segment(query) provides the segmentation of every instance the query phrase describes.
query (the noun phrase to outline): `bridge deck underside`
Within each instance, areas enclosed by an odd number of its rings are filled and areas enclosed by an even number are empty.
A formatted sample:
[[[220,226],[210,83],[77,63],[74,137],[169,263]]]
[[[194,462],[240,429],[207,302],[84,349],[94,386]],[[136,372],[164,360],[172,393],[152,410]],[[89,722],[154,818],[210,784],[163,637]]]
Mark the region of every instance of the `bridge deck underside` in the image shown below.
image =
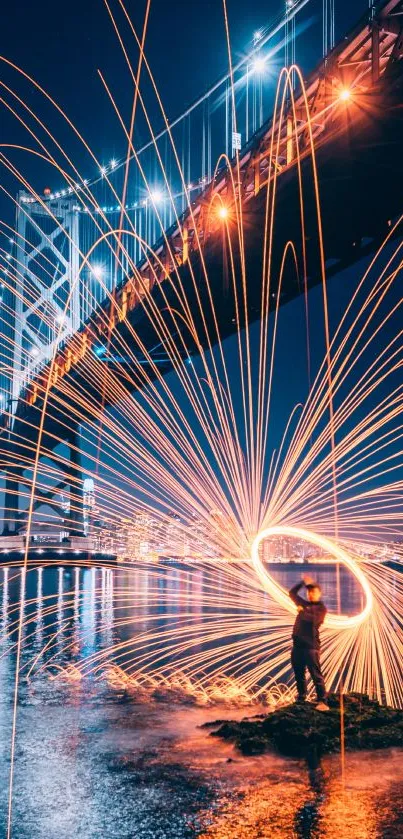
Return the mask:
[[[403,188],[403,111],[401,107],[403,84],[400,62],[394,78],[360,99],[360,112],[350,124],[347,109],[344,124],[339,126],[331,139],[319,146],[316,156],[319,179],[322,226],[326,259],[332,263],[327,274],[336,273],[362,256],[365,246],[373,252],[390,230],[390,224],[401,212]],[[179,310],[176,276],[171,274],[171,281],[155,285],[149,299],[145,297],[110,334],[109,350],[99,367],[104,382],[106,369],[111,370],[111,379],[118,382],[122,394],[141,388],[156,375],[151,364],[147,363],[142,347],[152,356],[156,346],[160,357],[164,349],[154,313],[156,308],[183,358],[199,351],[198,345],[181,319],[173,320],[169,307]],[[197,286],[198,301],[188,264],[181,265],[179,272],[199,343],[204,348],[233,333],[237,329],[234,291],[228,269],[228,249],[221,230],[207,242],[204,255],[208,278],[207,286],[199,254],[192,254],[191,262]],[[286,242],[292,240],[301,256],[301,225],[297,171],[295,165],[280,175],[277,181],[270,294],[271,305],[275,301],[281,260]],[[263,244],[265,235],[266,187],[244,206],[243,214],[248,300],[247,320],[251,322],[261,315]],[[312,160],[307,157],[302,162],[305,239],[307,254],[307,286],[311,287],[321,281],[317,216],[312,174]],[[91,362],[85,358],[63,377],[63,388],[83,393],[94,409],[110,405],[116,397],[116,388],[101,387],[101,381],[91,381],[88,364],[93,366],[94,356],[91,350]],[[21,400],[10,440],[11,454],[14,458],[21,438],[34,440],[41,412],[42,397],[32,407]],[[304,290],[301,258],[298,277],[291,259],[287,261],[280,298],[282,306]],[[57,384],[50,392],[45,429],[52,435],[63,436],[66,418],[60,426],[60,409]],[[241,301],[241,271],[237,229],[234,221],[230,226],[238,297]],[[165,361],[157,363],[160,374],[167,372],[173,367],[169,352]],[[122,350],[122,338],[132,351],[126,357]],[[208,292],[208,287],[214,302],[214,315]],[[132,353],[139,360],[139,365],[133,364]],[[82,419],[86,418],[85,408],[80,407]],[[219,337],[214,322],[217,317]],[[243,311],[241,326],[246,319]]]

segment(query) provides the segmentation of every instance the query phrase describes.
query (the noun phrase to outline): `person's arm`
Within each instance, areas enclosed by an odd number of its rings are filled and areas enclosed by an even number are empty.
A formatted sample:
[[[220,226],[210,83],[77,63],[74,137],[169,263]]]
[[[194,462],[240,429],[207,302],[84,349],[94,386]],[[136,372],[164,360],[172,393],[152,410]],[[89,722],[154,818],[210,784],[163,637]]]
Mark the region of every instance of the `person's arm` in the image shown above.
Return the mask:
[[[326,607],[323,604],[323,608],[320,611],[319,619],[318,624],[319,626],[322,625],[325,619],[327,611]]]
[[[327,611],[324,605],[319,609],[313,604],[304,601],[305,609],[304,607],[302,618],[304,622],[309,623],[314,627],[318,628],[323,624]]]
[[[302,580],[297,583],[294,587],[290,589],[289,594],[292,601],[298,606],[302,606],[306,605],[306,602],[299,594],[300,589],[304,586],[304,582]]]

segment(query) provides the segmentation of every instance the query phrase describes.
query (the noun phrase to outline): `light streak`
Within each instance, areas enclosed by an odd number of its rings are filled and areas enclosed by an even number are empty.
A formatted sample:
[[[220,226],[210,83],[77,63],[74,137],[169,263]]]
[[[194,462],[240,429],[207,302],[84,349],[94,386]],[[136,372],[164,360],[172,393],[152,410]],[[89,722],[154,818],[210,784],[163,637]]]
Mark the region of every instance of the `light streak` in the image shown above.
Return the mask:
[[[373,600],[372,591],[366,575],[361,569],[357,561],[352,558],[339,544],[321,535],[298,527],[276,526],[264,530],[258,534],[252,545],[252,559],[256,572],[264,587],[283,607],[296,614],[296,607],[291,601],[288,594],[266,571],[259,555],[259,547],[262,541],[274,536],[284,536],[307,541],[319,547],[324,551],[334,557],[336,561],[344,564],[359,581],[365,596],[365,608],[358,614],[350,617],[334,614],[327,614],[325,621],[326,626],[338,629],[345,629],[358,626],[369,618],[373,607]]]

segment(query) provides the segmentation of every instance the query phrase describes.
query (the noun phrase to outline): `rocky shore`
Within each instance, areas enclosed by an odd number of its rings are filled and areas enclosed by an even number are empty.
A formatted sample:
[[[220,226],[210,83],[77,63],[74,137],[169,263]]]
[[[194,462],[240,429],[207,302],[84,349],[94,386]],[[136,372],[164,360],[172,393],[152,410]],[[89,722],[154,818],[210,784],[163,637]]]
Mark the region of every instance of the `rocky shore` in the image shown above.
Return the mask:
[[[267,714],[244,719],[240,721],[220,720],[205,725],[213,728],[211,735],[234,743],[237,749],[244,755],[258,755],[270,750],[288,756],[302,757],[313,749],[320,755],[340,751],[341,741],[341,712],[339,695],[330,695],[329,700],[330,711],[326,712],[317,711],[314,704],[306,703],[302,705],[287,705]],[[403,747],[403,711],[382,705],[364,695],[358,694],[343,695],[344,730],[345,748],[349,750],[372,749],[391,747]]]

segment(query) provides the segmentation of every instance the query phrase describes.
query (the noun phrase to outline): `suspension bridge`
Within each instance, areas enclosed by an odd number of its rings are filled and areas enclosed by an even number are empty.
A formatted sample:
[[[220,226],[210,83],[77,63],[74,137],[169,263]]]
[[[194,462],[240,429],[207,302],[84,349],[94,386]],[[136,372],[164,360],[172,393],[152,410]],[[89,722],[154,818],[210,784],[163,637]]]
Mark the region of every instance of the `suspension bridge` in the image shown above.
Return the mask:
[[[9,282],[4,302],[13,316],[3,354],[14,375],[3,377],[2,453],[6,487],[3,536],[10,538],[23,530],[26,511],[19,501],[27,452],[34,452],[39,428],[42,447],[49,459],[59,440],[64,440],[71,454],[62,479],[50,488],[37,488],[35,510],[44,504],[58,511],[54,496],[67,486],[75,500],[63,525],[71,538],[83,536],[82,473],[80,455],[80,424],[88,419],[82,403],[69,419],[60,415],[59,394],[61,383],[72,393],[84,393],[100,413],[114,403],[118,381],[120,398],[172,369],[172,355],[161,340],[161,330],[184,364],[209,345],[260,317],[268,188],[275,197],[275,237],[271,259],[272,277],[278,277],[286,243],[301,238],[300,183],[303,187],[306,226],[304,268],[286,263],[280,287],[273,282],[269,293],[283,304],[321,281],[315,175],[320,186],[320,203],[327,276],[334,275],[376,249],[401,213],[403,116],[401,106],[403,87],[403,0],[390,0],[370,9],[344,39],[330,50],[301,88],[296,69],[292,70],[289,84],[284,80],[274,114],[266,120],[261,74],[277,28],[256,34],[251,60],[234,68],[234,79],[227,77],[217,85],[220,108],[225,112],[225,138],[217,155],[213,127],[218,118],[211,91],[196,102],[201,119],[201,175],[191,182],[190,143],[183,145],[180,162],[184,180],[172,188],[169,180],[160,187],[141,184],[142,164],[136,168],[135,183],[125,188],[125,202],[112,198],[122,194],[126,159],[102,166],[95,180],[67,178],[68,185],[43,195],[23,190],[18,193],[16,229],[5,264]],[[150,151],[162,161],[165,174],[173,168],[169,140],[177,129],[188,140],[190,112],[176,125],[172,123],[134,156],[138,164]],[[230,294],[225,280],[230,246],[239,288]],[[182,293],[192,313],[193,331],[185,320],[173,316]],[[238,312],[234,301],[242,294],[243,267],[249,279],[246,310]],[[245,79],[243,131],[237,122],[239,78]],[[290,7],[282,26],[293,27],[300,6]],[[94,358],[104,371],[101,383],[90,376]],[[129,358],[121,348],[132,342],[134,329],[137,342]],[[240,212],[242,216],[243,242],[239,239]]]

